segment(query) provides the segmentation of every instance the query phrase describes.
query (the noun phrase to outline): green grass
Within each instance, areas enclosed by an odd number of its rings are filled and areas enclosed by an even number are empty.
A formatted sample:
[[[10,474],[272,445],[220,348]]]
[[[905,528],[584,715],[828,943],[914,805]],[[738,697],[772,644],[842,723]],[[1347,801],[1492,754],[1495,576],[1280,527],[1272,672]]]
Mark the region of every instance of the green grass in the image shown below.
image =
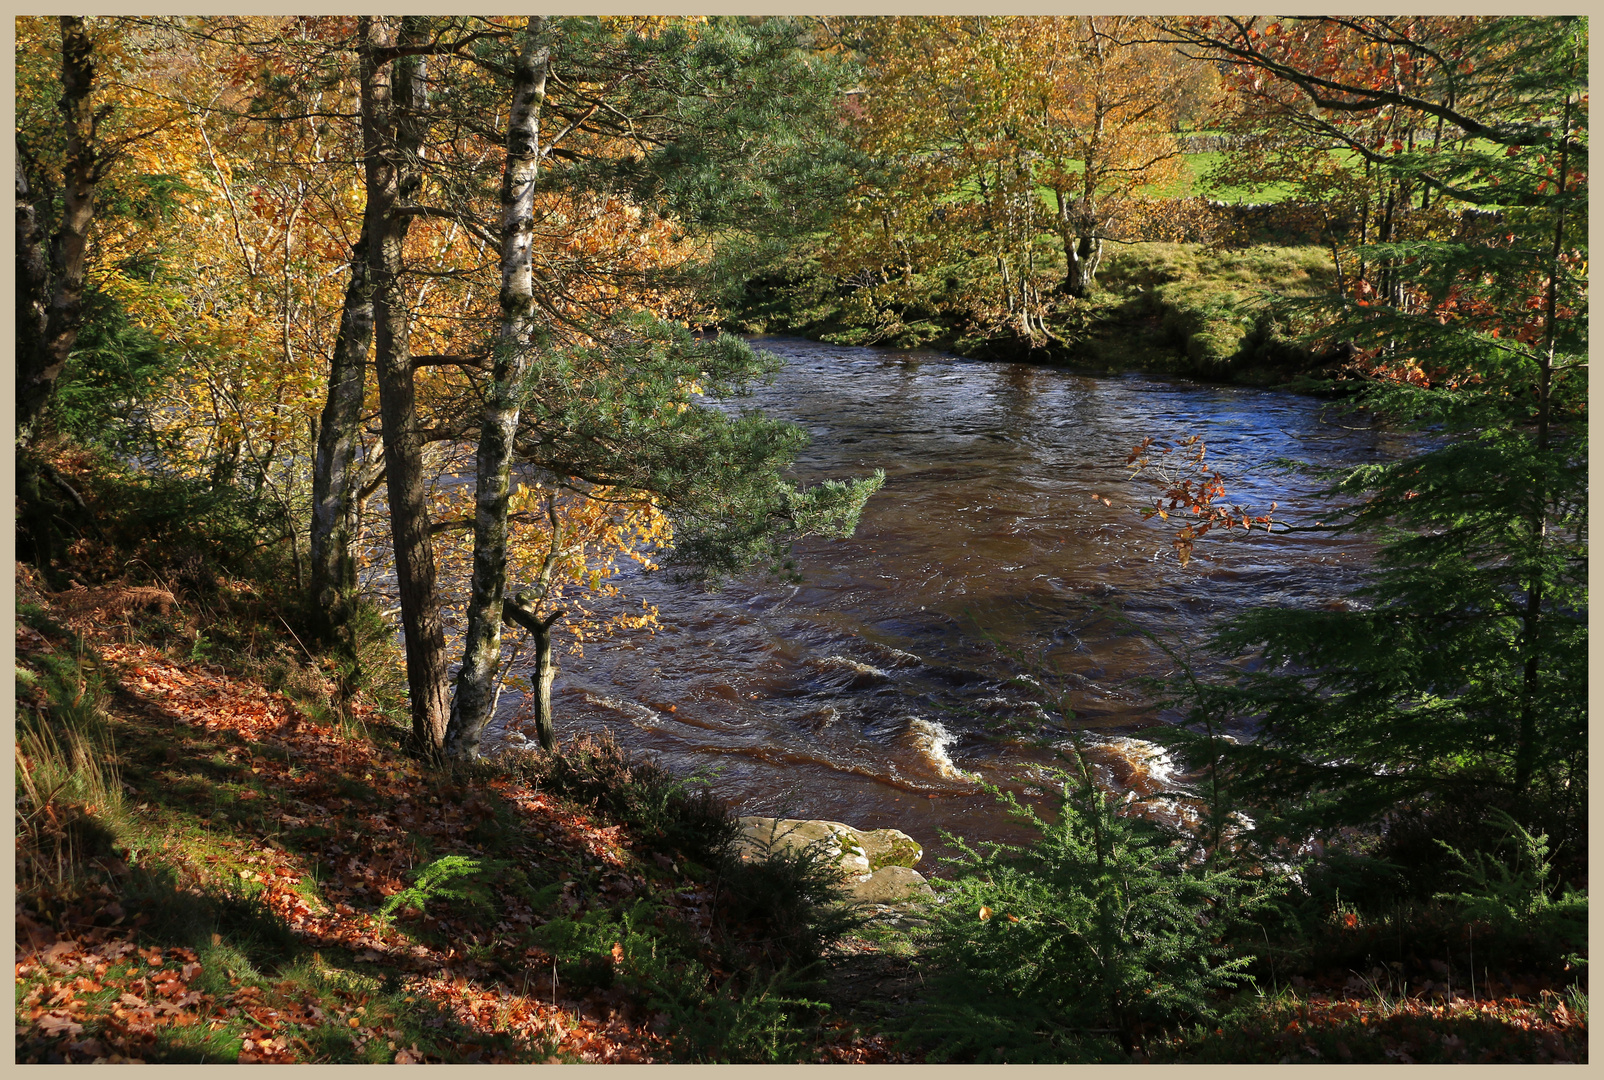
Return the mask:
[[[1174,190],[1154,193],[1170,197],[1185,197],[1193,195],[1228,203],[1272,203],[1282,201],[1295,196],[1295,189],[1290,183],[1278,182],[1262,186],[1220,185],[1208,183],[1208,176],[1228,155],[1224,150],[1185,154],[1186,178],[1183,183],[1174,185]]]
[[[1224,202],[1273,203],[1293,197],[1295,190],[1292,185],[1279,182],[1259,187],[1210,184],[1207,179],[1209,174],[1227,155],[1222,151],[1183,154],[1180,175],[1166,183],[1145,185],[1138,190],[1139,194],[1152,198],[1177,199],[1200,197]],[[1037,191],[1044,205],[1052,212],[1057,212],[1056,195],[1046,186],[1038,186]],[[1065,163],[1070,168],[1078,167],[1079,161]]]
[[[1113,247],[1099,276],[1095,306],[1098,324],[1081,347],[1088,358],[1109,369],[1137,367],[1261,381],[1307,361],[1307,356],[1291,338],[1313,327],[1296,324],[1270,306],[1272,298],[1310,298],[1329,292],[1335,284],[1328,253],[1317,247],[1257,246],[1235,250],[1174,243],[1146,243]]]

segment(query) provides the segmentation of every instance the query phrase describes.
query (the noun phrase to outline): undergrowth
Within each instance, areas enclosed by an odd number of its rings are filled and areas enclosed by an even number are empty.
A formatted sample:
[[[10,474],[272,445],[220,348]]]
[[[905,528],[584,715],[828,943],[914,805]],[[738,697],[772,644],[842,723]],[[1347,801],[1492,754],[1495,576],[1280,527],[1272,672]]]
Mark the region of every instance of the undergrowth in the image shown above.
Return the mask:
[[[1248,981],[1249,956],[1225,943],[1226,935],[1264,903],[1270,890],[1229,870],[1185,864],[1182,850],[1154,827],[1081,779],[1059,772],[1057,819],[1051,823],[1010,794],[996,793],[1014,816],[1037,832],[1039,839],[1029,846],[990,844],[981,852],[955,836],[948,839],[959,851],[923,947],[936,973],[930,1002],[911,1017],[904,1034],[933,1060],[996,1062],[1125,1061],[1142,1039],[1166,1026],[1215,1019],[1221,994]]]
[[[610,1032],[642,1026],[625,1052],[683,1061],[801,1061],[816,1053],[827,1011],[810,994],[822,956],[852,923],[830,869],[798,857],[746,863],[733,855],[734,817],[701,780],[683,780],[605,740],[575,745],[567,756],[431,766],[404,753],[403,683],[393,629],[370,608],[358,613],[354,653],[333,659],[301,630],[291,557],[221,499],[196,501],[181,482],[152,485],[68,454],[60,461],[101,530],[70,547],[69,591],[50,593],[20,570],[19,619],[30,636],[18,659],[19,926],[41,951],[19,970],[20,1060],[315,1061],[571,1060],[620,1051]],[[486,982],[520,1032],[463,1024],[451,1000],[484,1000]],[[117,1020],[117,1001],[152,999],[158,988],[183,1002],[171,1023],[143,1008]],[[584,845],[616,825],[626,845],[598,861]],[[540,825],[504,791],[544,792]],[[582,1041],[558,1044],[564,1028],[540,1017],[574,1016]],[[424,956],[448,974],[431,982],[408,957]],[[135,535],[169,510],[155,545]],[[124,945],[165,959],[125,963]],[[545,964],[550,966],[550,996],[539,994]]]

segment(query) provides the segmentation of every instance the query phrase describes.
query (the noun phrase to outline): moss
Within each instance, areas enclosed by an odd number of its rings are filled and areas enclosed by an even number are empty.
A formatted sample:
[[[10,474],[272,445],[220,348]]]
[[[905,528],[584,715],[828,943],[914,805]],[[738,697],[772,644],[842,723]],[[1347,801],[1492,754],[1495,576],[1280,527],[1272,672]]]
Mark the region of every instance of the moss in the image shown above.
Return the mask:
[[[1191,244],[1154,243],[1130,245],[1109,258],[1092,303],[1093,329],[1071,351],[1071,361],[1111,370],[1132,368],[1188,374],[1205,378],[1268,381],[1306,367],[1313,357],[1298,338],[1313,327],[1294,326],[1272,312],[1271,299],[1317,296],[1333,288],[1334,276],[1326,251],[1318,247],[1257,246],[1238,250],[1213,249]]]
[[[899,866],[911,868],[922,858],[922,848],[912,841],[893,839],[886,851],[878,854],[871,862],[871,870],[878,870],[887,866]]]
[[[898,866],[912,868],[922,859],[923,848],[904,833],[894,829],[880,829],[864,833],[865,847],[871,871],[877,871],[886,866]]]

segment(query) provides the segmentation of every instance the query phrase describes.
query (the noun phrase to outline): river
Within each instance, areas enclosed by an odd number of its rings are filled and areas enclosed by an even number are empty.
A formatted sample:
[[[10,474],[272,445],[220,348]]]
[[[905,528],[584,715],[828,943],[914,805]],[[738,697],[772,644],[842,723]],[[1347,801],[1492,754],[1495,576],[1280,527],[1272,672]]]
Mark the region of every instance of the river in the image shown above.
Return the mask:
[[[1032,365],[974,361],[934,352],[836,346],[795,339],[755,339],[787,361],[776,380],[742,402],[803,426],[813,439],[794,469],[803,482],[886,470],[885,488],[869,502],[854,538],[799,544],[800,585],[756,577],[726,583],[717,593],[632,570],[615,579],[633,607],[645,599],[661,611],[658,630],[590,644],[579,659],[559,651],[554,703],[560,739],[605,731],[681,772],[716,770],[716,789],[753,812],[841,820],[863,828],[897,826],[936,850],[942,829],[974,839],[1017,840],[1022,835],[978,782],[1019,789],[1017,778],[1052,754],[1006,731],[1021,725],[1062,740],[1063,719],[1045,715],[1005,678],[1030,673],[1060,689],[1110,789],[1145,795],[1185,780],[1139,733],[1164,721],[1140,682],[1175,665],[1137,627],[1181,649],[1197,644],[1207,623],[1253,604],[1340,604],[1373,553],[1364,543],[1312,534],[1207,537],[1198,551],[1213,557],[1179,566],[1163,523],[1144,521],[1133,508],[1153,493],[1151,482],[1130,479],[1125,455],[1141,438],[1201,434],[1228,483],[1227,500],[1294,519],[1316,516],[1315,480],[1275,467],[1283,458],[1336,467],[1389,458],[1406,449],[1405,437],[1339,414],[1327,401],[1270,390],[1210,385],[1150,374],[1092,377]],[[498,724],[518,706],[508,694]]]

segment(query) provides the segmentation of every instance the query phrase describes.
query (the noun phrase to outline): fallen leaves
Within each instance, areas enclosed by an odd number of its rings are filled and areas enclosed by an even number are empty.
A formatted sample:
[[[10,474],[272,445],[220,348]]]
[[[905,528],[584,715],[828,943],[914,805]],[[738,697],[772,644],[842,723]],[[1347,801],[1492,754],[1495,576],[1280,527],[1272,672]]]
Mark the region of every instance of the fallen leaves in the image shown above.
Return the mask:
[[[1219,1029],[1196,1045],[1171,1047],[1180,1053],[1171,1060],[1282,1062],[1320,1061],[1398,1063],[1578,1062],[1586,1060],[1586,1024],[1567,1009],[1562,996],[1547,990],[1528,998],[1514,996],[1469,998],[1431,994],[1361,996],[1353,993],[1336,977],[1315,983],[1297,976],[1301,990],[1288,997],[1265,1001],[1260,1012],[1237,1017],[1231,1029]]]
[[[545,920],[648,895],[702,933],[711,926],[711,895],[677,869],[640,873],[627,834],[521,783],[500,779],[478,789],[422,785],[423,773],[400,754],[335,728],[306,723],[288,698],[215,667],[180,660],[147,645],[98,641],[99,658],[123,683],[115,707],[152,720],[169,744],[153,757],[148,783],[166,784],[205,763],[208,801],[191,806],[145,785],[128,802],[169,837],[129,863],[158,862],[184,893],[226,888],[273,913],[308,950],[338,948],[369,971],[387,968],[412,999],[436,1047],[453,1047],[445,1060],[568,1060],[647,1063],[666,1057],[667,1037],[618,1003],[552,995],[549,955],[504,945]],[[153,1053],[165,1029],[195,1026],[222,1039],[232,1031],[238,1062],[269,1064],[319,1060],[309,1029],[338,1025],[359,1055],[404,1064],[440,1060],[396,1027],[394,1020],[364,1012],[365,993],[345,988],[368,976],[314,959],[312,986],[287,982],[264,987],[187,949],[139,938],[145,915],[128,920],[114,890],[103,890],[48,913],[19,902],[16,971],[19,984],[32,983],[18,999],[18,1061],[141,1061]],[[432,909],[423,917],[440,935],[419,940],[375,918],[380,901],[406,887],[421,834],[431,837],[434,854],[483,855],[471,835],[511,811],[531,860],[564,884],[555,908],[539,911],[494,880],[495,927],[471,927]],[[843,1062],[903,1060],[881,1044],[845,1031],[820,1060]],[[169,745],[174,738],[207,748],[203,764]],[[614,965],[627,961],[621,942],[606,953]],[[186,838],[181,824],[204,834],[204,847]],[[225,935],[212,933],[212,946],[228,945]],[[289,851],[279,838],[297,835]]]

